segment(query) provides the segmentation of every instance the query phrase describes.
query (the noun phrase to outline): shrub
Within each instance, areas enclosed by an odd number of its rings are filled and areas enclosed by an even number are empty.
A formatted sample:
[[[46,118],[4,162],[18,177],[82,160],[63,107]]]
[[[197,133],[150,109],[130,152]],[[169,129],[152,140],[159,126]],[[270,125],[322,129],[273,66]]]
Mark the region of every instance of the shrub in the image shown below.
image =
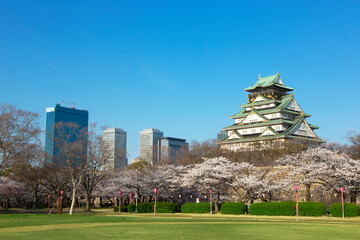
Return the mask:
[[[317,202],[300,202],[299,205],[299,215],[302,216],[322,216],[326,215],[326,207],[324,204]]]
[[[126,206],[121,206],[121,212],[128,212],[128,207]],[[119,207],[114,207],[114,212],[119,212]]]
[[[239,202],[228,202],[221,205],[221,213],[224,214],[243,214],[245,213],[247,209],[247,205],[243,203]]]
[[[157,207],[156,205],[157,210],[155,210],[159,213],[174,213],[176,212],[178,207],[176,203],[168,202],[157,202]],[[138,213],[153,213],[154,211],[154,202],[144,202],[138,204],[137,209]],[[135,212],[135,208],[136,208],[135,204],[130,204],[129,206],[129,210],[130,208],[132,212]]]
[[[134,203],[130,204],[129,204],[127,208],[128,208],[128,212],[135,212],[136,208],[136,204]]]
[[[349,203],[345,203],[344,207],[345,213],[345,217],[349,217],[360,216],[360,208],[358,205]],[[336,217],[341,217],[343,216],[342,211],[342,203],[336,203],[332,205],[331,205],[329,209],[331,216]]]
[[[150,202],[142,202],[144,203],[139,203],[137,207],[137,209],[138,213],[149,213],[153,212],[153,209],[154,203]]]
[[[263,202],[259,203],[256,203],[252,204],[249,208],[249,214],[252,215],[258,215],[279,216],[294,216],[296,213],[296,203],[294,202]]]
[[[209,213],[210,211],[210,203],[186,203],[181,206],[181,213]],[[213,210],[215,209],[214,204],[212,206]]]
[[[170,202],[158,202],[157,205],[157,212],[160,213],[173,213],[177,212],[178,208],[178,205],[176,203]]]

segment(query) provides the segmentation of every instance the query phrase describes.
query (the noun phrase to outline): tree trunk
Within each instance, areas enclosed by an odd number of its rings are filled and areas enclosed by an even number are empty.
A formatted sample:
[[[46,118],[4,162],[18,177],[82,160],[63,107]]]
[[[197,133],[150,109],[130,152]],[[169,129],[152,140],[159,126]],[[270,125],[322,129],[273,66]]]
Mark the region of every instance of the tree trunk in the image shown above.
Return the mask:
[[[349,195],[350,199],[350,203],[356,204],[357,192],[353,190],[351,191],[350,191]]]
[[[76,189],[77,188],[73,187],[72,195],[71,200],[72,198],[70,209],[69,214],[72,215],[74,211],[74,207],[76,202]]]
[[[36,194],[36,190],[34,189],[32,189],[32,200],[33,198],[32,203],[32,208],[35,209],[36,207],[36,203],[37,199]]]
[[[91,211],[91,203],[90,198],[91,200],[91,195],[87,190],[85,193],[85,199],[86,207],[85,211]]]
[[[306,200],[307,202],[311,201],[311,190],[310,192],[311,188],[311,184],[305,184],[306,190]]]

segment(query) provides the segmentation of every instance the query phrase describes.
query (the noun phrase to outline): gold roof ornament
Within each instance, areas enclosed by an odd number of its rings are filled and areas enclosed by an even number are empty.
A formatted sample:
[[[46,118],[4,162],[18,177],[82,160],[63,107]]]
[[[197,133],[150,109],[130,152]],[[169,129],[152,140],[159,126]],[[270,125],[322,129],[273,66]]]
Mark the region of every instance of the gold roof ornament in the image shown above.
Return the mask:
[[[279,71],[277,69],[277,76],[279,76]]]
[[[302,110],[300,113],[303,118],[304,116],[304,112]]]
[[[291,92],[291,96],[293,97],[293,92]]]
[[[254,106],[252,106],[251,110],[254,110]]]
[[[260,76],[261,76],[259,73],[258,80],[260,80]]]

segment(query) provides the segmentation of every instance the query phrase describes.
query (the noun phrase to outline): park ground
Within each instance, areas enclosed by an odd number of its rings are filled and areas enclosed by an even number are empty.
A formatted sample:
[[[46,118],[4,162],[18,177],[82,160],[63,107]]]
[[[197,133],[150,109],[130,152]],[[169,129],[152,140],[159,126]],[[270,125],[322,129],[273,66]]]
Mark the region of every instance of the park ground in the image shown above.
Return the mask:
[[[78,210],[76,214],[71,216],[66,214],[60,216],[55,214],[47,215],[45,210],[41,211],[9,210],[5,212],[0,212],[0,239],[76,239],[193,239],[360,239],[360,217],[352,218],[312,217],[300,217],[300,221],[296,222],[296,217],[271,217],[263,216],[208,214],[158,214],[156,218],[151,214],[143,214],[115,213],[109,210],[99,210],[89,213]]]

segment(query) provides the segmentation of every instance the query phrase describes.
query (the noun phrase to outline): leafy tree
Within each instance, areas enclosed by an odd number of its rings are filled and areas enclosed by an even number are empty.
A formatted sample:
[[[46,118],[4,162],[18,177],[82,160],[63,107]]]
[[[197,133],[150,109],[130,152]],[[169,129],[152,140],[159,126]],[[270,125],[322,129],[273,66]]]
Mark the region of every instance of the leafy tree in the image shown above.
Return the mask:
[[[40,131],[37,120],[39,114],[28,111],[24,111],[16,108],[15,106],[7,104],[1,104],[0,107],[0,175],[2,175],[12,167],[18,163],[24,161],[31,156],[33,147],[36,148],[39,141],[39,135]]]

